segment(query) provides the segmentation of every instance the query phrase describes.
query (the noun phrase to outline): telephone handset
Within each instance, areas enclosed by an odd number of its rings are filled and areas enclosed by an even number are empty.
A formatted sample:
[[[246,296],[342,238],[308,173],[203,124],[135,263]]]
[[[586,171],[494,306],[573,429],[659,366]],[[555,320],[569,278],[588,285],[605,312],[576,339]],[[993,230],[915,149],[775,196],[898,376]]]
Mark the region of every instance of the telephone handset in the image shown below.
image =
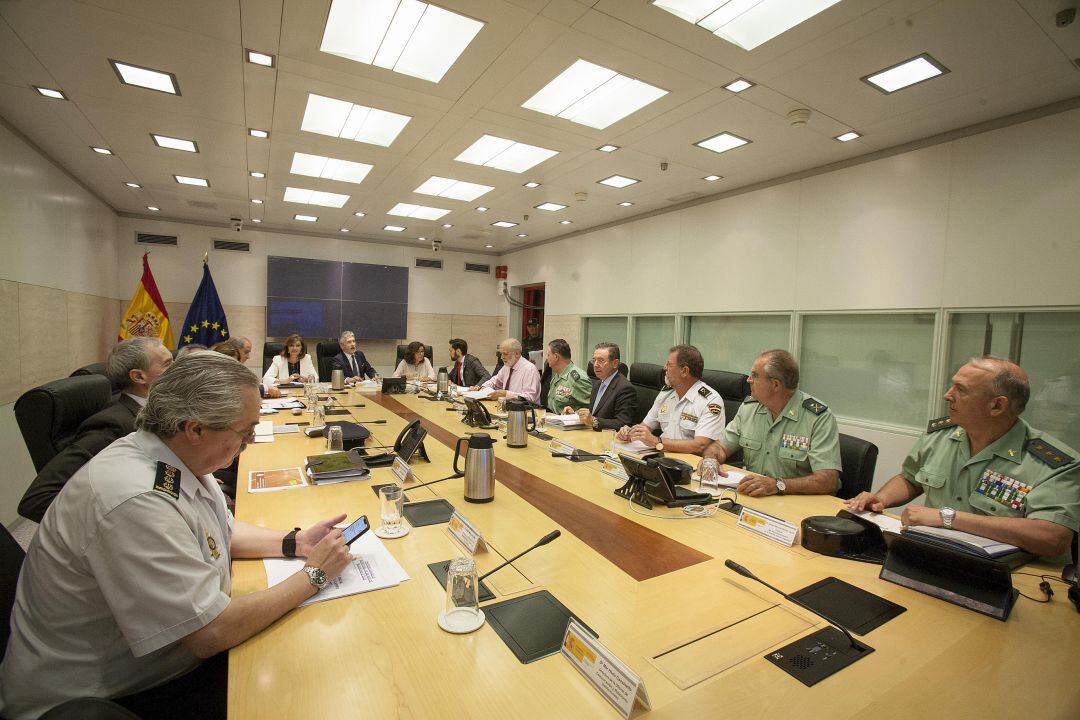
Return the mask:
[[[496,427],[493,422],[490,413],[483,403],[478,400],[466,397],[463,399],[466,406],[466,412],[463,418],[464,423],[473,427],[485,429],[491,429]]]
[[[428,432],[423,427],[420,420],[414,420],[407,425],[398,436],[394,444],[394,451],[404,462],[408,463],[417,451],[425,461],[430,462],[423,442]]]

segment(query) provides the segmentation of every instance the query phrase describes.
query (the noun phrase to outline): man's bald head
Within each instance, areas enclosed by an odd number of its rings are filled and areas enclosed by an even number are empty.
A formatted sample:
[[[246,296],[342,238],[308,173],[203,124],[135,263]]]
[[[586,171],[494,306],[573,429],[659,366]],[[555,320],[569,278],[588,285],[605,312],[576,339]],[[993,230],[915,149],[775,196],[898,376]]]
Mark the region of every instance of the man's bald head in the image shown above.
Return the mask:
[[[1009,409],[1017,415],[1023,413],[1030,396],[1030,387],[1027,373],[1018,365],[1009,360],[992,356],[972,357],[967,364],[985,372],[989,376],[986,388],[989,397],[1005,397],[1009,403]]]

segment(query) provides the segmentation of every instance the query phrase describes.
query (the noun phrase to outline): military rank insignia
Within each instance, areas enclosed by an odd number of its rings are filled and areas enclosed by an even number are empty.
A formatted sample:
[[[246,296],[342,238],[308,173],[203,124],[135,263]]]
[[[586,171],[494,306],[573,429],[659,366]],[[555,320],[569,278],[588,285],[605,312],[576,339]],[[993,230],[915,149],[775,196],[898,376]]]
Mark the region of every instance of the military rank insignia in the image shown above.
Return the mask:
[[[557,398],[564,399],[571,397],[572,393],[572,389],[568,386],[560,386],[555,389],[555,395]]]
[[[1019,510],[1023,509],[1026,496],[1031,490],[1032,486],[1023,483],[1015,479],[996,471],[987,469],[982,475],[976,488],[976,492],[1000,504],[1013,510]]]
[[[806,436],[801,436],[793,434],[784,433],[781,439],[781,449],[792,449],[804,451],[808,451],[810,446],[810,438]]]
[[[807,398],[803,403],[803,407],[816,415],[820,415],[828,409],[826,405],[815,399],[811,398]]]
[[[926,432],[929,433],[935,432],[944,429],[954,427],[955,425],[948,416],[945,416],[929,421]]]
[[[206,542],[212,558],[215,560],[219,559],[221,554],[217,546],[216,540],[208,533],[206,536]]]
[[[572,370],[570,373],[570,377],[573,381],[577,381],[581,378],[579,374],[576,370]]]
[[[707,386],[701,386],[698,391],[700,396],[707,399],[712,395],[712,391]]]
[[[722,405],[715,403],[711,403],[707,405],[707,409],[711,414],[718,415],[722,413],[724,409]]]
[[[1026,444],[1027,451],[1054,469],[1057,469],[1071,463],[1074,459],[1070,456],[1059,450],[1044,440],[1039,438],[1031,438]]]
[[[153,489],[164,494],[171,496],[174,500],[178,500],[179,496],[179,488],[181,472],[176,468],[160,460],[157,464],[157,470]]]
[[[681,419],[686,421],[695,422],[699,421],[699,417],[689,413],[683,412],[681,415]]]

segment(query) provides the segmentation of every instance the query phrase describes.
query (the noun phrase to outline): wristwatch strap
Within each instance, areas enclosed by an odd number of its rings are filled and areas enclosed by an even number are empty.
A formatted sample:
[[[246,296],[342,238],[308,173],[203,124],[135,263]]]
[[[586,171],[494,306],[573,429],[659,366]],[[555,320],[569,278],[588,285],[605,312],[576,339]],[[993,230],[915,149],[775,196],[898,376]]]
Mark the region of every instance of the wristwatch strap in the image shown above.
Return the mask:
[[[284,557],[291,558],[296,558],[296,535],[302,528],[296,527],[284,536],[282,542],[282,553]]]
[[[598,432],[601,430],[598,417],[593,417],[591,426],[594,431]]]

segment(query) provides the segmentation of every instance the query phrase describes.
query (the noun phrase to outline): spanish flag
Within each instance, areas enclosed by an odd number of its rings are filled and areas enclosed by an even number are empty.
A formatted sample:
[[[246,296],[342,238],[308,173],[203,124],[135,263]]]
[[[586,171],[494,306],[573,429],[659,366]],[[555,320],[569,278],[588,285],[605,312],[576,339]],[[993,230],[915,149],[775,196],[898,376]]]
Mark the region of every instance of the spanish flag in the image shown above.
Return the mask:
[[[131,337],[158,337],[170,351],[175,347],[169,323],[168,313],[157,287],[148,263],[148,253],[143,253],[143,273],[131,302],[123,316],[118,334],[118,342]]]

